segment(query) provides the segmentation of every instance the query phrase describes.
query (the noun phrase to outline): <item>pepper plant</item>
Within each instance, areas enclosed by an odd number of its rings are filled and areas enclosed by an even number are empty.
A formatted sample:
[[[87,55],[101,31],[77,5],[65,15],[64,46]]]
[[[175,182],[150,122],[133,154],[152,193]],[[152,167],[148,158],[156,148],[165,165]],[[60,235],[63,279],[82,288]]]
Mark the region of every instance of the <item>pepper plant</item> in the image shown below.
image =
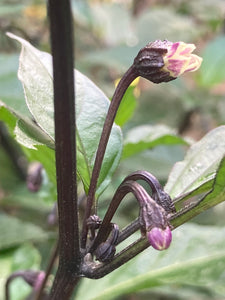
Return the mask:
[[[57,208],[54,207],[51,217],[58,220],[59,235],[47,269],[38,271],[22,270],[13,273],[8,279],[6,285],[6,299],[10,299],[9,286],[14,277],[21,277],[33,287],[32,299],[69,299],[82,278],[99,279],[119,268],[150,246],[159,251],[168,249],[172,242],[172,231],[195,216],[225,200],[225,186],[224,182],[225,162],[223,157],[225,153],[224,126],[219,127],[210,132],[199,142],[191,146],[184,161],[176,164],[169,177],[166,186],[162,186],[156,177],[147,170],[135,170],[122,181],[112,197],[102,220],[98,213],[98,199],[109,184],[112,175],[119,163],[122,151],[122,138],[121,129],[114,122],[123,97],[132,82],[139,76],[157,84],[174,80],[183,73],[195,71],[200,67],[202,59],[193,53],[195,46],[191,44],[158,40],[150,43],[138,52],[133,63],[121,79],[110,102],[100,89],[95,86],[88,78],[78,71],[73,71],[73,26],[71,16],[70,1],[56,1],[50,0],[48,9],[49,13],[52,56],[33,47],[30,43],[8,32],[9,37],[18,41],[22,47],[18,76],[23,85],[26,102],[32,118],[27,118],[1,102],[1,111],[2,117],[14,131],[17,141],[23,145],[27,156],[40,162],[30,165],[27,176],[27,187],[34,192],[40,188],[41,180],[42,164],[53,186],[57,189]],[[130,192],[137,201],[139,209],[135,220],[122,229],[112,220],[120,204]],[[46,293],[45,286],[58,257],[59,259],[57,269],[50,292]],[[85,198],[82,203],[84,210],[78,204],[77,182],[82,182]],[[176,135],[166,132],[165,136],[169,135],[173,143],[188,145],[187,141]],[[121,249],[120,244],[125,241],[140,229],[138,238]]]

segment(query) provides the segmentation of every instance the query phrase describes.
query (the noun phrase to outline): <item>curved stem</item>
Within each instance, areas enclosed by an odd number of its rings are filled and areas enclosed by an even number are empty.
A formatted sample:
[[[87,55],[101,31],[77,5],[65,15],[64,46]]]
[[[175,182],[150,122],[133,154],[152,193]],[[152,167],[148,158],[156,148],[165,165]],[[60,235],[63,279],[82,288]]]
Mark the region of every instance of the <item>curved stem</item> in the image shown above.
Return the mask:
[[[28,284],[33,288],[33,290],[32,294],[34,294],[36,290],[36,288],[42,279],[42,271],[26,270],[19,270],[21,271],[17,271],[10,275],[7,280],[5,286],[5,300],[10,300],[10,294],[9,287],[11,283],[15,278],[20,277]],[[41,278],[40,276],[41,274]]]
[[[133,258],[144,250],[150,246],[149,242],[145,237],[141,237],[132,244],[127,247],[117,254],[115,256],[110,262],[106,264],[104,263],[98,264],[91,262],[84,264],[82,271],[83,275],[89,278],[96,279],[101,278],[110,273],[114,270],[118,268]],[[183,209],[183,210],[177,212],[170,215],[169,220],[173,226],[172,230],[178,227],[190,219],[194,216],[202,212],[202,207],[204,199],[200,201]],[[134,233],[137,229],[139,221],[135,220],[132,225],[133,229]],[[192,211],[194,207],[196,209],[196,213],[193,215]],[[120,236],[118,242],[118,243],[125,239],[120,240]],[[126,237],[130,236],[126,232]],[[126,227],[129,229],[129,225]],[[124,231],[127,231],[125,227]]]
[[[97,151],[94,165],[90,184],[89,191],[87,198],[87,202],[82,231],[81,240],[81,248],[85,248],[86,244],[87,235],[88,229],[86,224],[86,220],[90,217],[90,215],[95,213],[94,210],[94,201],[97,184],[105,152],[108,141],[116,114],[122,99],[127,89],[134,79],[138,77],[138,74],[136,70],[133,65],[132,65],[124,75],[118,85],[116,89],[109,107],[108,111],[103,128]]]
[[[170,197],[163,189],[157,178],[150,173],[146,171],[136,171],[127,176],[123,181],[124,182],[128,180],[132,180],[136,181],[139,180],[143,180],[148,183],[148,184],[151,188],[153,193],[153,197],[156,202],[160,205],[169,213],[174,212],[172,213],[176,212],[175,206]]]
[[[14,279],[18,277],[22,277],[24,273],[24,271],[16,271],[18,272],[14,272],[12,275],[11,274],[8,278],[5,285],[5,300],[10,300],[10,294],[9,287],[11,283]]]
[[[221,184],[221,180],[225,168],[225,164],[223,161],[223,168],[221,168],[216,177],[214,183],[214,187],[219,186],[220,194],[217,189],[216,193],[217,197],[214,195],[213,191],[209,191],[205,196],[200,198],[198,201],[186,206],[178,212],[174,213],[169,216],[169,220],[172,226],[171,230],[173,230],[208,208],[212,207],[224,200],[224,184]],[[112,261],[106,264],[97,264],[92,261],[85,263],[82,270],[85,276],[91,278],[100,278],[111,272],[122,265],[126,262],[130,260],[149,246],[147,239],[142,237],[134,243],[121,251],[120,253],[116,254]],[[218,180],[220,184],[216,185]]]
[[[127,176],[123,181],[124,182],[130,180],[136,181],[139,180],[143,180],[149,184],[154,194],[158,192],[158,190],[162,190],[162,186],[161,185],[155,176],[154,176],[150,173],[146,171],[135,171]]]
[[[139,203],[140,207],[141,206],[147,201],[154,201],[148,194],[145,190],[141,185],[134,181],[126,181],[121,184],[117,190],[113,198],[107,211],[100,227],[97,235],[93,243],[88,252],[93,253],[100,243],[106,240],[108,232],[107,228],[109,228],[111,220],[117,209],[119,205],[125,196],[125,195],[129,193],[132,192]]]

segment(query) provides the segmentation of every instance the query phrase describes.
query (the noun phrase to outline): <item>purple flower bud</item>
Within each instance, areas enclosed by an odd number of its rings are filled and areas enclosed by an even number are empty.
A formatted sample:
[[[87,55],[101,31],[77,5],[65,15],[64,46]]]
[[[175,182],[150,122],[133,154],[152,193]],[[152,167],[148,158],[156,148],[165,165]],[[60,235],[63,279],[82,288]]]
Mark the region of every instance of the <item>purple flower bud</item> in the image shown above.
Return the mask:
[[[151,230],[147,232],[147,236],[148,240],[152,246],[154,248],[157,250],[164,250],[168,248],[169,247],[172,240],[172,234],[170,229],[168,225],[165,229],[164,229],[157,227],[152,228]]]
[[[33,162],[29,165],[28,169],[26,183],[27,181],[27,188],[32,192],[36,192],[40,189],[42,182],[42,171],[43,167],[41,163],[37,162]]]
[[[192,53],[195,48],[196,48],[194,44],[187,44],[183,42],[179,42],[173,43],[167,40],[161,41],[162,40],[157,40],[148,44],[143,48],[139,52],[134,61],[134,66],[139,76],[143,77],[155,83],[167,82],[175,79],[182,74],[186,72],[191,72],[195,71],[201,66],[202,58]]]

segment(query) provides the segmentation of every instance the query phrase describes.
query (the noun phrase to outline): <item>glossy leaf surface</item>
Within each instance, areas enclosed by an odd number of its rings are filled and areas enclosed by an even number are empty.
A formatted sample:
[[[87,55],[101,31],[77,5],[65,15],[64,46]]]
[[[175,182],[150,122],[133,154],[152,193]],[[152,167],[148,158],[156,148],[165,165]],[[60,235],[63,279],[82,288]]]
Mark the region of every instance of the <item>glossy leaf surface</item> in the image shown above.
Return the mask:
[[[96,151],[102,128],[110,102],[100,89],[96,85],[80,72],[75,71],[76,101],[76,115],[78,159],[77,160],[77,171],[80,178],[83,182],[85,190],[88,190]],[[32,46],[26,41],[11,34],[9,36],[19,41],[22,45],[22,49],[20,57],[20,63],[18,75],[23,84],[27,105],[35,121],[45,134],[52,140],[54,140],[54,121],[53,117],[54,111],[53,107],[52,72],[52,59],[50,54],[38,50]],[[110,181],[111,176],[118,164],[120,158],[122,147],[122,140],[121,131],[119,127],[115,125],[112,130],[99,179],[97,193],[99,194],[103,191]]]
[[[197,188],[206,182],[214,178],[216,173],[216,171],[222,158],[225,154],[225,126],[220,126],[206,134],[200,141],[192,145],[188,151],[183,161],[176,163],[171,172],[167,183],[164,189],[170,194],[172,198],[177,197],[182,194],[189,192]]]
[[[191,224],[186,224],[173,232],[173,241],[169,249],[162,252],[158,252],[150,248],[146,250],[124,266],[103,278],[96,281],[84,279],[78,291],[77,299],[97,300],[110,299],[117,299],[120,295],[132,293],[148,289],[152,289],[160,286],[162,290],[164,287],[179,283],[181,291],[183,286],[205,287],[207,284],[212,291],[223,294],[225,292],[224,287],[224,278],[223,278],[225,262],[224,247],[224,229],[214,226],[202,226]]]

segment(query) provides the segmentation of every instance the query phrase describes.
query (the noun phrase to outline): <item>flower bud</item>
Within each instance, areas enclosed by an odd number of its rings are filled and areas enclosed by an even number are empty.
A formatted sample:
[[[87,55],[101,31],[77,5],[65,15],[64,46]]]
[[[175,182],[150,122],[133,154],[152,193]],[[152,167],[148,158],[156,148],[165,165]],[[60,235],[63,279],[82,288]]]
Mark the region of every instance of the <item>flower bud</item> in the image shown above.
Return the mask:
[[[168,225],[165,229],[164,229],[157,227],[152,228],[148,233],[147,231],[147,238],[150,243],[154,249],[155,248],[157,250],[164,250],[168,248],[169,247],[172,240],[172,234],[170,229]]]
[[[187,44],[183,42],[179,42],[173,43],[169,41],[165,40],[164,41],[156,40],[157,41],[148,44],[143,48],[139,52],[137,56],[134,60],[134,66],[139,76],[143,77],[155,83],[167,82],[176,79],[180,75],[186,72],[190,72],[195,71],[200,67],[202,60],[198,55],[192,54],[193,50],[196,48],[194,44]]]
[[[27,180],[26,178],[27,186],[28,190],[32,192],[36,192],[40,189],[42,182],[42,171],[43,167],[41,163],[37,162],[33,162],[29,165],[27,173]]]
[[[149,198],[143,203],[140,209],[140,214],[139,219],[141,232],[143,236],[145,235],[152,246],[154,248],[157,250],[164,250],[169,247],[172,240],[172,233],[170,228],[172,227],[169,222],[168,215],[164,208],[160,205],[156,203],[153,199]]]
[[[33,286],[35,291],[38,291],[42,285],[42,283],[44,280],[46,275],[44,271],[40,271],[38,275],[37,273],[37,276],[35,282]]]
[[[96,257],[96,260],[98,260],[101,262],[107,262],[113,259],[114,256],[116,251],[116,245],[119,234],[119,228],[117,224],[113,223],[111,223],[111,233],[107,240],[99,245],[95,251],[94,253]]]
[[[115,245],[113,245],[106,241],[106,242],[100,244],[98,248],[97,248],[95,252],[96,260],[99,260],[101,262],[107,262],[111,260],[114,256],[116,251],[116,249]]]
[[[21,272],[21,277],[31,286],[37,291],[40,287],[45,277],[45,272],[43,271],[39,271],[28,270]]]

